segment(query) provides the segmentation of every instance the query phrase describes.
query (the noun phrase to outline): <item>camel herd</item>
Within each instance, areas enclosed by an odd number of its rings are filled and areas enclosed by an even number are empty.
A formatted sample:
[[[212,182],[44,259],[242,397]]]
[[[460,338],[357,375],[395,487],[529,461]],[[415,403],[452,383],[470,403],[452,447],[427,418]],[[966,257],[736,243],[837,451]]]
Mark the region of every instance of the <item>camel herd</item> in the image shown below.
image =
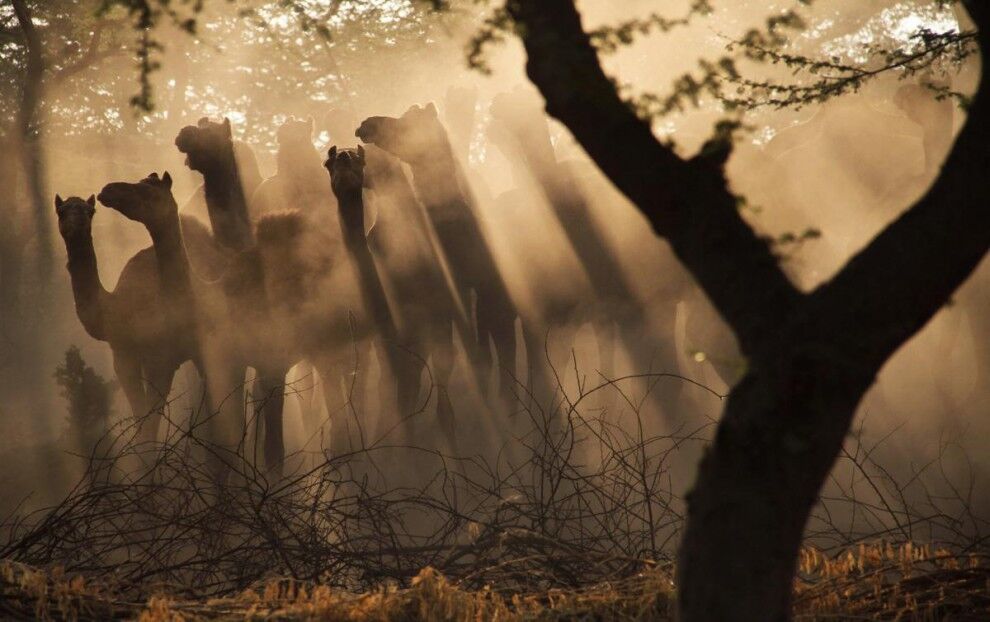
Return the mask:
[[[433,104],[413,107],[400,117],[370,117],[351,130],[364,144],[354,149],[331,148],[324,159],[313,145],[314,122],[289,119],[278,129],[277,173],[262,181],[250,149],[232,138],[231,121],[213,122],[205,118],[180,130],[174,142],[190,169],[202,175],[203,184],[194,197],[205,203],[209,226],[175,202],[170,173],[154,173],[137,182],[110,182],[94,197],[55,198],[59,230],[64,240],[77,315],[89,335],[110,345],[116,374],[144,440],[155,440],[177,369],[192,360],[204,383],[209,417],[204,423],[215,443],[233,450],[243,439],[245,371],[255,370],[250,392],[255,401],[266,469],[280,474],[286,455],[282,417],[287,373],[298,364],[316,372],[322,383],[333,452],[349,451],[367,441],[359,417],[367,373],[354,373],[374,352],[384,370],[380,401],[402,414],[414,411],[423,397],[424,369],[429,368],[439,431],[448,447],[456,443],[453,410],[447,388],[462,346],[467,373],[490,401],[511,400],[520,386],[531,396],[553,392],[552,366],[565,363],[577,326],[593,325],[604,375],[612,374],[615,340],[621,339],[629,352],[673,360],[672,333],[647,329],[642,303],[593,220],[568,166],[557,160],[543,112],[513,94],[498,97],[492,105],[497,144],[513,162],[530,169],[583,268],[574,285],[548,278],[538,299],[521,306],[511,293],[450,138]],[[154,243],[128,260],[112,292],[102,286],[91,227],[97,201],[145,227]],[[493,201],[498,209],[519,210],[522,198],[509,192]],[[517,370],[517,323],[521,327],[528,368]],[[550,341],[549,330],[560,328],[563,337]],[[518,248],[521,258],[533,249]]]
[[[373,355],[383,370],[378,405],[402,416],[431,405],[441,443],[456,446],[456,427],[449,388],[455,369],[461,369],[491,406],[552,396],[562,382],[557,372],[568,365],[577,331],[590,325],[598,351],[596,371],[604,381],[615,377],[616,353],[623,351],[633,372],[678,372],[675,318],[686,317],[681,348],[730,356],[706,358],[729,385],[742,371],[733,340],[666,249],[646,226],[639,226],[621,253],[610,233],[619,221],[604,223],[622,199],[609,187],[602,191],[609,209],[594,211],[586,191],[587,163],[563,159],[539,104],[519,91],[498,96],[491,102],[486,144],[504,154],[517,187],[496,196],[475,196],[480,185],[466,166],[474,99],[448,95],[446,124],[434,105],[414,106],[400,117],[370,117],[361,122],[342,121],[331,132],[332,139],[355,135],[364,145],[319,153],[313,144],[314,121],[290,118],[279,128],[275,175],[263,180],[251,148],[232,138],[231,122],[204,119],[179,131],[174,144],[204,181],[190,202],[179,211],[169,173],[151,175],[136,183],[110,183],[96,197],[54,199],[78,316],[88,335],[110,345],[116,374],[145,440],[155,440],[177,369],[193,361],[206,388],[207,428],[215,442],[232,449],[244,440],[245,372],[255,370],[250,387],[267,470],[280,474],[284,464],[283,413],[289,369],[319,378],[324,404],[308,406],[310,425],[326,421],[310,413],[327,409],[331,452],[344,452],[368,442],[360,415],[369,394],[367,364]],[[146,227],[154,244],[129,259],[112,291],[103,288],[90,227],[97,201]],[[946,134],[942,126],[908,115],[925,130],[925,162],[935,161],[927,134]],[[677,409],[678,390],[673,386],[656,400],[662,414]],[[784,135],[762,151],[770,155],[794,142]],[[491,215],[511,224],[493,237]],[[536,196],[546,205],[543,228],[533,204]],[[788,133],[820,134],[811,122]],[[531,286],[520,290],[520,273]]]

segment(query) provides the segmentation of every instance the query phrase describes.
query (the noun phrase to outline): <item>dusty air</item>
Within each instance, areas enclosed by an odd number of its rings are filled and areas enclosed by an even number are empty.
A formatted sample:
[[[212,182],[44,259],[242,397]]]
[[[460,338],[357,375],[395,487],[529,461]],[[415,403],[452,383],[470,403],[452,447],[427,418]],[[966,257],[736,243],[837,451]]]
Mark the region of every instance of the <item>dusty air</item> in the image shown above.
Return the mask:
[[[990,11],[979,1],[777,2],[705,0],[242,0],[177,3],[160,0],[0,0],[0,610],[13,619],[334,619],[990,620],[989,400],[990,396],[990,98],[983,54],[990,49]]]

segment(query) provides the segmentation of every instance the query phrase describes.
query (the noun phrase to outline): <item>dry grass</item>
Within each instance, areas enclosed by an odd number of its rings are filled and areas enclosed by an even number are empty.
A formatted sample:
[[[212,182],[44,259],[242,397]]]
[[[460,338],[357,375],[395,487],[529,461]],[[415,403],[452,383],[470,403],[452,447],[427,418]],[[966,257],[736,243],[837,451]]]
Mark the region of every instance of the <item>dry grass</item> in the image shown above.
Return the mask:
[[[908,542],[898,546],[888,543],[863,544],[834,556],[827,556],[810,546],[802,551],[796,588],[795,617],[800,620],[822,620],[839,619],[920,621],[939,620],[990,620],[990,557],[981,552],[958,553],[928,546],[918,546]]]
[[[58,620],[138,619],[142,622],[212,620],[346,620],[350,621],[437,620],[492,621],[581,619],[612,620],[673,619],[674,585],[670,567],[654,567],[622,580],[571,590],[557,590],[527,594],[504,594],[489,586],[479,590],[466,590],[431,568],[424,569],[404,588],[389,584],[360,595],[325,585],[315,585],[286,579],[274,580],[227,598],[188,600],[158,594],[139,604],[115,598],[108,581],[88,580],[56,570],[46,572],[8,561],[0,564],[0,614],[10,618]],[[893,620],[917,622],[935,620],[990,620],[990,557],[974,553],[959,554],[923,546],[875,543],[829,556],[811,547],[802,552],[795,596],[796,620]]]
[[[377,443],[337,456],[322,451],[286,477],[271,479],[258,469],[247,441],[235,452],[214,446],[191,424],[159,444],[138,444],[128,429],[110,431],[70,493],[56,505],[0,519],[0,619],[99,620],[581,620],[674,619],[674,555],[683,522],[683,502],[673,490],[671,467],[685,443],[704,443],[701,429],[651,437],[635,407],[624,413],[632,422],[601,412],[582,417],[579,398],[547,409],[523,409],[521,431],[496,461],[457,458],[415,446]],[[973,478],[949,479],[950,470],[938,468],[940,478],[922,478],[925,468],[901,480],[858,435],[853,436],[809,527],[795,582],[794,617],[799,620],[990,620],[990,524],[975,512]],[[203,456],[221,457],[231,476],[221,485],[213,477]],[[400,476],[411,471],[427,483],[411,485]],[[913,544],[920,540],[941,542],[938,547]]]
[[[553,590],[538,594],[505,596],[492,589],[472,591],[461,589],[431,568],[424,569],[403,589],[388,585],[364,594],[356,594],[323,585],[308,585],[290,580],[274,580],[233,597],[198,601],[173,599],[165,595],[152,596],[146,603],[132,603],[116,600],[106,588],[57,571],[49,573],[5,561],[2,566],[2,588],[0,592],[0,614],[14,618],[56,620],[87,620],[138,619],[144,622],[210,620],[344,620],[359,622],[403,620],[481,620],[588,619],[637,620],[654,615],[663,619],[672,617],[672,582],[668,573],[660,570],[652,570],[624,580],[571,591]]]

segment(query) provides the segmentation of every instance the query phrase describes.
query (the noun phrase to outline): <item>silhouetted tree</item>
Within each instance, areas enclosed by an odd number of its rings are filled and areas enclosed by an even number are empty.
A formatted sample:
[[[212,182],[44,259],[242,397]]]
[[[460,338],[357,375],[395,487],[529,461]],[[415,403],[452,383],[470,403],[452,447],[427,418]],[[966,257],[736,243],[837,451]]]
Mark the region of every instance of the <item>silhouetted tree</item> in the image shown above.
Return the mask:
[[[573,0],[509,0],[505,6],[527,51],[527,73],[547,100],[547,112],[564,123],[603,171],[647,217],[657,234],[665,238],[735,333],[748,363],[746,376],[733,388],[713,442],[701,464],[693,491],[677,569],[681,620],[788,620],[795,565],[806,522],[822,484],[837,457],[859,403],[885,361],[927,323],[975,268],[990,247],[990,190],[982,181],[990,155],[990,97],[983,88],[972,100],[967,121],[938,179],[925,195],[848,262],[835,277],[812,292],[801,292],[786,278],[769,247],[742,218],[721,168],[732,148],[728,138],[709,145],[702,156],[686,161],[654,136],[650,128],[621,97],[614,82],[605,74]],[[990,6],[976,0],[964,3],[977,26],[980,48],[990,46]]]

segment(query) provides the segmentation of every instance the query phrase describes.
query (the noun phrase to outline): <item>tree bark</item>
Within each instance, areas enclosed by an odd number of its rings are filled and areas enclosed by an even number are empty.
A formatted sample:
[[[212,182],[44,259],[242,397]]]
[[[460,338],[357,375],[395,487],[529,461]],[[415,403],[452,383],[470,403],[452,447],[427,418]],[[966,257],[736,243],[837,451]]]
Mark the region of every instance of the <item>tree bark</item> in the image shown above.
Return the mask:
[[[546,98],[548,112],[562,121],[611,180],[645,213],[658,234],[664,236],[736,334],[749,363],[748,372],[731,393],[713,443],[701,463],[696,484],[688,499],[688,517],[678,563],[678,598],[681,620],[789,620],[793,575],[806,521],[847,433],[858,403],[887,359],[930,320],[990,248],[990,188],[981,182],[990,154],[990,102],[982,90],[973,101],[970,116],[938,180],[925,197],[886,228],[832,280],[810,294],[801,293],[788,281],[767,247],[741,218],[718,165],[699,158],[685,161],[661,144],[620,98],[602,69],[572,0],[509,0],[508,5],[528,54],[527,73]],[[981,30],[980,49],[987,50],[990,9],[973,1],[965,5]]]

